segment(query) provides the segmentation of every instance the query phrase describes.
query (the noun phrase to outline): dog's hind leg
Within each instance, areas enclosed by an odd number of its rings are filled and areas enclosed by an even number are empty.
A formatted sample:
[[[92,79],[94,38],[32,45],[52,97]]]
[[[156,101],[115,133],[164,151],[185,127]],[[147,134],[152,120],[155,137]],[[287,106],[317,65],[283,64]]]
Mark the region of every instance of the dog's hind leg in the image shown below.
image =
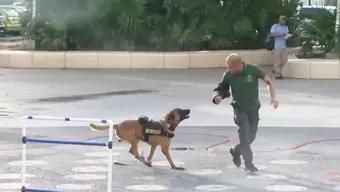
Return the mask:
[[[129,150],[129,154],[130,152],[133,156],[134,155],[133,148],[132,144]]]
[[[170,147],[169,145],[162,145],[161,148],[162,152],[166,157],[172,169],[179,170],[183,170],[185,169],[181,167],[177,167],[174,163],[172,159],[169,151]]]
[[[150,152],[148,157],[147,158],[148,161],[151,161],[153,157],[155,151],[157,147],[157,145],[152,145],[150,149]]]
[[[149,156],[147,158],[147,162],[146,160],[145,165],[150,166],[152,166],[152,162],[151,161],[155,151],[157,147],[157,145],[151,145]]]
[[[135,158],[140,161],[144,163],[145,161],[144,157],[140,156],[138,150],[138,141],[132,141],[134,142],[130,142],[131,146],[129,152],[133,155],[134,155]]]

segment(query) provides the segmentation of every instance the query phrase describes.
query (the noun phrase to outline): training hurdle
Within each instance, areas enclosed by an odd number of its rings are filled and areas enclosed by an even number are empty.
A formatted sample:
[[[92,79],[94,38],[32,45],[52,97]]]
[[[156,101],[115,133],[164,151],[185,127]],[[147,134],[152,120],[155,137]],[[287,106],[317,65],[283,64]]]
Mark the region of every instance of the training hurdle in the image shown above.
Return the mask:
[[[72,122],[91,122],[104,123],[110,126],[108,140],[108,142],[98,142],[76,141],[57,140],[53,139],[44,139],[29,137],[26,134],[27,126],[22,127],[22,165],[21,169],[22,173],[21,175],[22,181],[22,187],[21,191],[24,192],[61,192],[61,191],[37,189],[26,187],[26,169],[27,143],[34,143],[57,144],[71,145],[86,146],[96,146],[107,147],[109,151],[108,157],[108,161],[107,192],[112,192],[112,177],[113,172],[112,168],[113,160],[112,154],[113,146],[112,148],[113,142],[113,124],[112,120],[93,119],[79,118],[64,117],[42,116],[24,116],[23,118],[30,120],[51,120]]]

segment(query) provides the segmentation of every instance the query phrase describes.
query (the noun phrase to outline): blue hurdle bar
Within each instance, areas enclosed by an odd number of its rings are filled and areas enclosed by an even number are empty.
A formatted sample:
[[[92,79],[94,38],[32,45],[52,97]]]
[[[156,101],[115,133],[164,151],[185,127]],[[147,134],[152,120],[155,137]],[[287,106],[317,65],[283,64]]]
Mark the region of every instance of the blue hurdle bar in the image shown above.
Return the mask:
[[[37,143],[58,144],[75,145],[98,146],[106,146],[111,153],[108,153],[108,167],[107,188],[107,192],[112,192],[112,180],[113,172],[112,174],[113,164],[113,156],[111,155],[113,148],[113,124],[112,120],[93,119],[79,118],[62,117],[46,116],[24,116],[23,118],[31,120],[49,120],[66,121],[70,122],[71,121],[91,122],[104,123],[110,125],[109,133],[109,137],[108,142],[100,142],[78,141],[64,141],[62,140],[48,139],[30,138],[26,136],[26,125],[22,129],[22,144],[23,142],[22,149],[22,187],[21,191],[24,192],[62,192],[60,191],[49,190],[39,189],[31,189],[25,187],[26,183],[26,176],[25,178],[26,171],[26,154],[27,149],[26,147],[27,143]]]
[[[20,191],[25,192],[60,192],[62,191],[48,190],[44,190],[36,189],[22,188],[22,190]]]
[[[60,140],[46,139],[41,139],[33,138],[23,137],[23,143],[29,143],[27,142],[34,143],[40,143],[57,144],[74,145],[78,145],[95,146],[108,146],[108,143],[100,142],[95,142],[77,141],[64,141]]]

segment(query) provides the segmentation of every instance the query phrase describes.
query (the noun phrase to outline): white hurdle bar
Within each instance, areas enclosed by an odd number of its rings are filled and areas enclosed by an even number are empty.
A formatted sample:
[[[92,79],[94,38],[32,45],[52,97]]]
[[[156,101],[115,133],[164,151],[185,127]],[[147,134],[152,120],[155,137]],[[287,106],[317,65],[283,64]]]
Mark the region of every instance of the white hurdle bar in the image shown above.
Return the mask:
[[[26,168],[27,146],[26,148],[27,143],[36,143],[59,144],[76,145],[99,146],[107,146],[109,151],[108,158],[108,171],[107,192],[112,192],[113,166],[113,159],[112,155],[113,149],[113,124],[112,120],[98,119],[75,118],[67,117],[42,116],[41,116],[23,116],[23,118],[31,120],[50,120],[65,121],[72,122],[70,121],[86,122],[90,122],[105,123],[109,125],[109,138],[107,143],[99,142],[94,142],[72,141],[57,140],[49,139],[45,139],[31,138],[27,137],[26,132],[27,127],[25,125],[22,129],[22,145],[23,143],[22,152],[22,175],[21,173],[22,181],[22,192],[57,192],[59,191],[49,190],[34,189],[26,188]]]

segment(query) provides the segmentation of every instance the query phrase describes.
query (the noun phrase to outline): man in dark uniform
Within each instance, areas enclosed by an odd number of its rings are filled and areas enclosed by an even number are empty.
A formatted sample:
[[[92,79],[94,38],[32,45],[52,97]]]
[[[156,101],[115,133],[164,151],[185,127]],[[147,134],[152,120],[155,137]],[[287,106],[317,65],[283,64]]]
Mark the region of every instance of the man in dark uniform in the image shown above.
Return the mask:
[[[255,172],[259,170],[253,165],[253,154],[250,145],[255,140],[256,134],[258,128],[260,104],[259,99],[259,94],[258,79],[262,79],[267,84],[270,96],[270,104],[276,109],[278,106],[278,102],[275,97],[275,93],[271,79],[260,69],[254,65],[244,64],[241,57],[237,54],[233,53],[228,56],[226,63],[228,70],[224,73],[222,81],[214,91],[213,102],[218,105],[224,98],[228,98],[230,95],[229,89],[231,88],[232,95],[232,100],[231,104],[234,110],[234,121],[239,127],[238,131],[240,143],[233,148],[230,149],[230,152],[233,157],[234,164],[239,168],[241,164],[241,160],[240,156],[242,155],[245,165],[246,171]]]

